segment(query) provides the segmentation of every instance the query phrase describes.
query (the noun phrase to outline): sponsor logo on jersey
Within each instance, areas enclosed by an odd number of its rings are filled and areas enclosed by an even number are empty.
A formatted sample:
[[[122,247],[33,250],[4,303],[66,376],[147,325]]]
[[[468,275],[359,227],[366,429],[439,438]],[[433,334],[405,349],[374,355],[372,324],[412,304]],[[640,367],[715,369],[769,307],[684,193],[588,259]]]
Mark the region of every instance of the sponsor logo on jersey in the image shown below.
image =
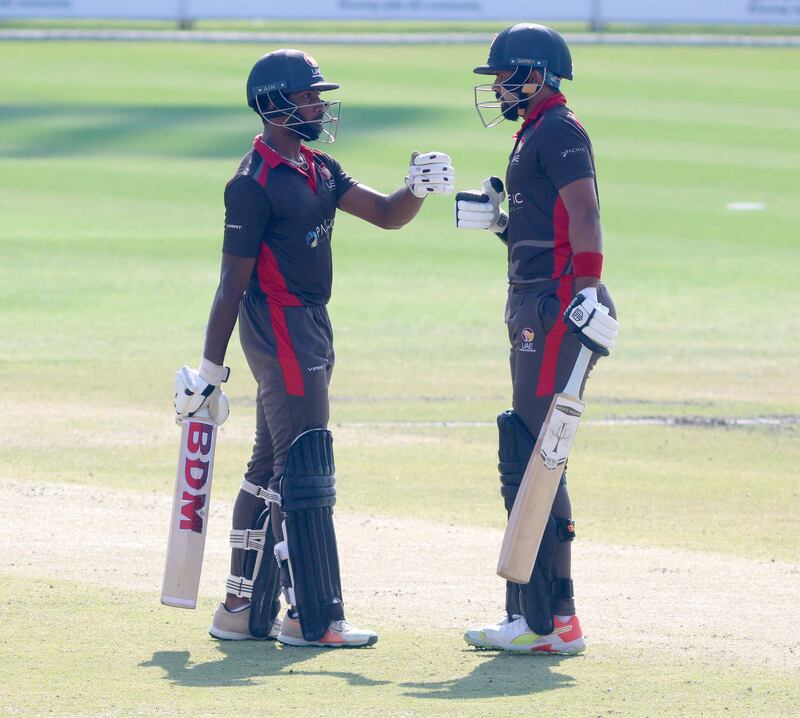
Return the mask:
[[[519,343],[518,350],[526,352],[534,352],[536,351],[533,345],[535,337],[535,332],[529,327],[525,327],[521,332],[520,336],[521,340]]]
[[[559,155],[563,158],[565,158],[572,154],[581,153],[585,153],[587,148],[582,146],[580,147],[570,148],[562,151]]]
[[[237,230],[241,230],[242,229],[242,225],[240,225],[225,223],[225,229]]]
[[[306,246],[310,249],[316,249],[320,241],[330,241],[330,239],[334,223],[333,219],[323,221],[323,222],[307,232],[305,239]]]
[[[318,165],[320,174],[324,181],[328,189],[335,189],[336,183],[328,167],[323,164]]]
[[[519,141],[514,151],[511,159],[510,164],[519,164],[520,160],[520,154],[523,148],[525,141],[525,137]]]

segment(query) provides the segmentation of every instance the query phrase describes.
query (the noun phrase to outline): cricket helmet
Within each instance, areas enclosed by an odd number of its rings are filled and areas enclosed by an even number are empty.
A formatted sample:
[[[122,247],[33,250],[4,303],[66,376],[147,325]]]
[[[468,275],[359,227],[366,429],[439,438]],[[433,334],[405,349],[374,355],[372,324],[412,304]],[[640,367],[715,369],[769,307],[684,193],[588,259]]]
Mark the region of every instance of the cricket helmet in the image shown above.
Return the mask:
[[[323,113],[321,129],[318,122],[307,122],[297,112],[300,106],[289,100],[288,95],[306,90],[325,91],[338,89],[340,84],[326,81],[315,59],[309,54],[297,49],[281,49],[266,54],[255,63],[248,76],[246,90],[248,105],[268,123],[287,127],[305,139],[316,140],[322,134],[325,142],[334,142],[338,122],[340,105],[338,101],[322,103]],[[288,118],[283,122],[276,122],[282,115]]]
[[[491,75],[510,70],[512,75],[502,82],[501,86],[506,93],[516,98],[514,102],[502,101],[500,94],[495,92],[492,85],[484,84],[475,86],[475,104],[482,121],[486,127],[491,127],[504,119],[515,120],[525,113],[529,99],[547,85],[558,91],[561,79],[573,80],[573,73],[571,53],[564,39],[558,32],[546,26],[528,23],[521,23],[502,30],[493,40],[486,63],[473,69],[474,74]],[[529,83],[534,70],[540,70],[543,80],[541,84]],[[483,110],[501,110],[497,117],[488,121],[484,118]],[[481,101],[479,93],[494,93],[495,100]]]
[[[486,64],[477,67],[472,71],[477,74],[490,75],[506,70],[516,70],[519,66],[538,69],[545,68],[556,77],[573,80],[573,73],[571,53],[564,39],[558,32],[546,26],[527,23],[521,23],[505,29],[496,36],[491,44]]]

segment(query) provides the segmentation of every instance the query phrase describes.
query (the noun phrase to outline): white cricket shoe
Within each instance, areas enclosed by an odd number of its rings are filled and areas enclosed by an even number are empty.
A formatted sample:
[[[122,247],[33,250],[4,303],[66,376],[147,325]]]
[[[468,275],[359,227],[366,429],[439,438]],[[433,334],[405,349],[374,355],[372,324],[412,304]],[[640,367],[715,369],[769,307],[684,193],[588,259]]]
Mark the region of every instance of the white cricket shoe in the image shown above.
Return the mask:
[[[259,638],[250,634],[249,629],[250,606],[238,611],[231,611],[221,602],[216,609],[208,632],[212,637],[222,640],[276,640],[281,627],[282,620],[278,617],[273,621],[273,625],[267,637]]]
[[[344,648],[353,648],[370,646],[376,643],[378,639],[377,634],[371,631],[359,629],[354,627],[344,620],[332,621],[321,638],[316,641],[308,641],[303,637],[299,618],[292,617],[288,612],[283,620],[281,629],[277,636],[277,640],[284,644],[295,646],[310,646]]]
[[[497,624],[469,630],[464,634],[464,639],[468,644],[481,649],[490,649],[532,653],[567,654],[575,654],[584,650],[586,646],[578,617],[573,615],[565,622],[554,616],[554,631],[547,635],[539,635],[531,630],[522,616],[515,615],[512,620],[505,618]]]

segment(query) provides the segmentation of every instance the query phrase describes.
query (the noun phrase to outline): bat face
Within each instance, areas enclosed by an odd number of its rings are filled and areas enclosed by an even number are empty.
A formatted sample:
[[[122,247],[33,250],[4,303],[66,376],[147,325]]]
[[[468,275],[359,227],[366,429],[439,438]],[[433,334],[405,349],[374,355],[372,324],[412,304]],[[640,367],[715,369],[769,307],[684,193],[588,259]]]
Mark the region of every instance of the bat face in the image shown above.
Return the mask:
[[[551,414],[551,419],[541,446],[540,454],[546,469],[551,470],[566,463],[567,458],[574,439],[582,412],[574,404],[562,402],[556,403]]]
[[[196,605],[206,536],[217,426],[207,419],[194,418],[183,421],[181,441],[169,533],[165,571],[162,589],[161,602],[167,605],[193,609]]]
[[[213,458],[212,454],[215,430],[214,424],[197,421],[190,421],[182,437],[181,459],[183,466],[183,476],[185,483],[181,493],[180,519],[178,525],[178,531],[190,531],[200,534],[204,533],[206,517],[207,485],[210,477]]]
[[[579,399],[581,385],[586,374],[592,353],[587,347],[582,346],[564,391],[554,396],[522,479],[506,528],[497,569],[499,575],[511,581],[522,584],[529,582],[563,470],[573,443],[585,404]]]
[[[562,393],[555,396],[523,476],[508,522],[498,562],[497,573],[504,578],[523,585],[529,581],[558,486],[570,451],[573,444],[584,406],[582,401]]]

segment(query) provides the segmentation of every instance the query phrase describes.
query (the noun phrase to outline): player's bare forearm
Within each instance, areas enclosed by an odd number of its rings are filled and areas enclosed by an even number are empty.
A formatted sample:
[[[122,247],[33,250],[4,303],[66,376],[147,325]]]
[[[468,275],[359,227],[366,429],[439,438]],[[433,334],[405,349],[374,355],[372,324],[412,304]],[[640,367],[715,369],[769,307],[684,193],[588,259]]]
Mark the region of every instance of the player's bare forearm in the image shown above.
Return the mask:
[[[254,268],[256,259],[223,254],[220,282],[215,294],[210,313],[205,337],[204,356],[212,362],[219,365],[223,364],[229,340],[237,320],[240,301]]]
[[[603,250],[602,233],[599,210],[593,178],[583,178],[563,187],[559,192],[569,218],[569,240],[573,255],[584,253],[596,253],[601,254]],[[575,289],[577,293],[586,287],[597,286],[600,278],[589,276],[578,276],[576,280]]]
[[[414,218],[425,200],[416,197],[405,187],[398,190],[390,195],[383,194],[363,184],[359,184],[353,187],[343,195],[339,202],[339,206],[342,210],[384,229],[399,229]]]

